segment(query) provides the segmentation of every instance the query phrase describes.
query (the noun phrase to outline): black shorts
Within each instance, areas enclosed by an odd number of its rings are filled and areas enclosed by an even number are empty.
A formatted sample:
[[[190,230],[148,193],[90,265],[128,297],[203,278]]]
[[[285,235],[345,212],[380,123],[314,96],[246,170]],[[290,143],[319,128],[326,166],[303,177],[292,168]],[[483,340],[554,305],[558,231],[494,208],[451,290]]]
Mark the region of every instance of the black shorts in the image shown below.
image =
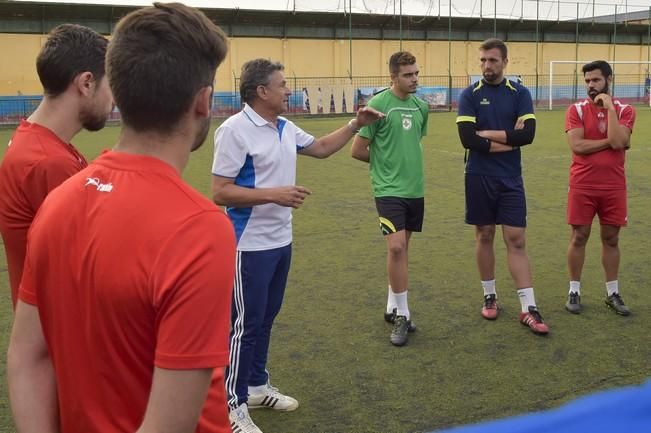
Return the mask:
[[[381,230],[384,235],[388,235],[402,230],[406,230],[412,232],[421,232],[424,215],[424,198],[379,197],[375,197],[376,206],[379,216]]]
[[[466,213],[465,220],[467,224],[476,225],[484,225],[501,224],[516,227],[526,227],[526,220],[527,210],[523,180],[521,176],[509,177],[500,177],[477,175],[465,175]]]

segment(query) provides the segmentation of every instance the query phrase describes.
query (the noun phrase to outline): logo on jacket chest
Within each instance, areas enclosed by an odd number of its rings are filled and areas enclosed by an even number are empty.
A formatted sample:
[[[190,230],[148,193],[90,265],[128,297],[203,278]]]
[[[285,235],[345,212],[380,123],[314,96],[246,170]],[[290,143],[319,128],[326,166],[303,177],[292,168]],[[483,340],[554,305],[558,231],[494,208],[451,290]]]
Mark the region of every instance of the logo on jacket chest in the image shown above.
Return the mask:
[[[409,130],[412,128],[413,120],[413,116],[410,114],[402,114],[402,126],[404,130]]]
[[[480,101],[480,105],[490,105],[490,101],[486,98],[485,97]]]

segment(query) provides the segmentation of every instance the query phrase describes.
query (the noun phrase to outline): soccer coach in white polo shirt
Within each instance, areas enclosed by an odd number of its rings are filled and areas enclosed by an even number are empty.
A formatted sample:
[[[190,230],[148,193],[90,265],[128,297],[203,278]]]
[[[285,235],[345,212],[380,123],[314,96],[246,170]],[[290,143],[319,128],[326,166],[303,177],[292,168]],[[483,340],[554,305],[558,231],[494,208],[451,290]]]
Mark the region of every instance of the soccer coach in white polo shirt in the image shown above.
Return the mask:
[[[355,118],[342,127],[321,138],[317,139],[280,115],[285,111],[292,92],[287,86],[282,64],[264,59],[256,59],[243,64],[240,82],[240,94],[245,104],[243,110],[228,119],[216,130],[212,188],[214,203],[226,206],[228,214],[234,224],[238,243],[232,311],[232,328],[230,338],[230,363],[227,373],[226,384],[232,429],[253,433],[261,432],[248,415],[248,408],[266,407],[283,411],[291,411],[299,406],[294,398],[284,395],[270,385],[266,365],[272,324],[281,307],[290,265],[292,236],[291,211],[301,205],[310,191],[296,184],[296,154],[325,158],[338,151],[353,137],[360,127],[373,123],[385,115],[370,108],[359,109]]]

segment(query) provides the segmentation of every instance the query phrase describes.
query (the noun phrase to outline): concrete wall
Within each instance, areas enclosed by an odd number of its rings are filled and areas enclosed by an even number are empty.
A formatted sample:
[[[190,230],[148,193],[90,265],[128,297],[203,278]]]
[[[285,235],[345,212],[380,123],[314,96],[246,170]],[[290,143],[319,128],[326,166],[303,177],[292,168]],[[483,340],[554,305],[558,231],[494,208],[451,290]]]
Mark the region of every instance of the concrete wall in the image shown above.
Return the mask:
[[[233,38],[230,42],[229,54],[217,73],[216,91],[233,91],[235,83],[234,76],[239,76],[241,67],[245,61],[258,57],[270,58],[285,63],[287,77],[317,77],[348,76],[351,68],[348,40]],[[0,34],[0,51],[3,59],[0,71],[0,95],[34,95],[42,92],[35,70],[35,59],[46,36],[41,35],[9,34]],[[479,74],[478,52],[479,42],[452,41],[451,46],[451,62],[449,58],[449,46],[447,41],[403,41],[403,49],[411,51],[417,58],[422,75],[444,75],[463,76]],[[647,61],[647,46],[629,45],[582,44],[578,48],[578,56],[575,44],[559,43],[539,43],[538,48],[538,73],[542,75],[548,74],[550,60],[579,60],[610,59],[636,61]],[[388,76],[388,57],[399,48],[399,42],[386,40],[354,40],[352,50],[352,75],[357,76]],[[534,75],[536,71],[536,45],[532,43],[513,43],[508,44],[510,61],[507,72],[514,75]],[[620,74],[645,74],[647,65],[616,65],[616,72]],[[563,65],[555,69],[555,73],[573,73],[575,65]]]

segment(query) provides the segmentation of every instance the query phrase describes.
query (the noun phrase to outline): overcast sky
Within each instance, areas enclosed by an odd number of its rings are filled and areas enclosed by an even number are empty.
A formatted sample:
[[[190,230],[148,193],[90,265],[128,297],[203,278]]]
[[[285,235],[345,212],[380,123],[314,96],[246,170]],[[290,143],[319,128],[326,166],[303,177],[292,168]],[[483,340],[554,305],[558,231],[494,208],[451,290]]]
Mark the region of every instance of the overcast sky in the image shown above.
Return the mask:
[[[651,6],[651,0],[593,0],[558,1],[540,0],[536,9],[537,0],[450,0],[436,0],[402,0],[402,14],[416,17],[431,16],[447,16],[451,8],[451,16],[476,16],[518,19],[535,19],[537,15],[540,19],[565,20],[577,18],[577,2],[579,19],[595,16],[619,14],[644,10],[648,11]],[[352,13],[400,14],[400,0],[185,0],[184,4],[207,8],[275,10],[336,12],[343,13],[349,9],[349,1],[352,3]],[[132,0],[64,0],[66,1],[40,0],[45,2],[58,3],[86,3],[135,6],[150,5],[152,1]]]

